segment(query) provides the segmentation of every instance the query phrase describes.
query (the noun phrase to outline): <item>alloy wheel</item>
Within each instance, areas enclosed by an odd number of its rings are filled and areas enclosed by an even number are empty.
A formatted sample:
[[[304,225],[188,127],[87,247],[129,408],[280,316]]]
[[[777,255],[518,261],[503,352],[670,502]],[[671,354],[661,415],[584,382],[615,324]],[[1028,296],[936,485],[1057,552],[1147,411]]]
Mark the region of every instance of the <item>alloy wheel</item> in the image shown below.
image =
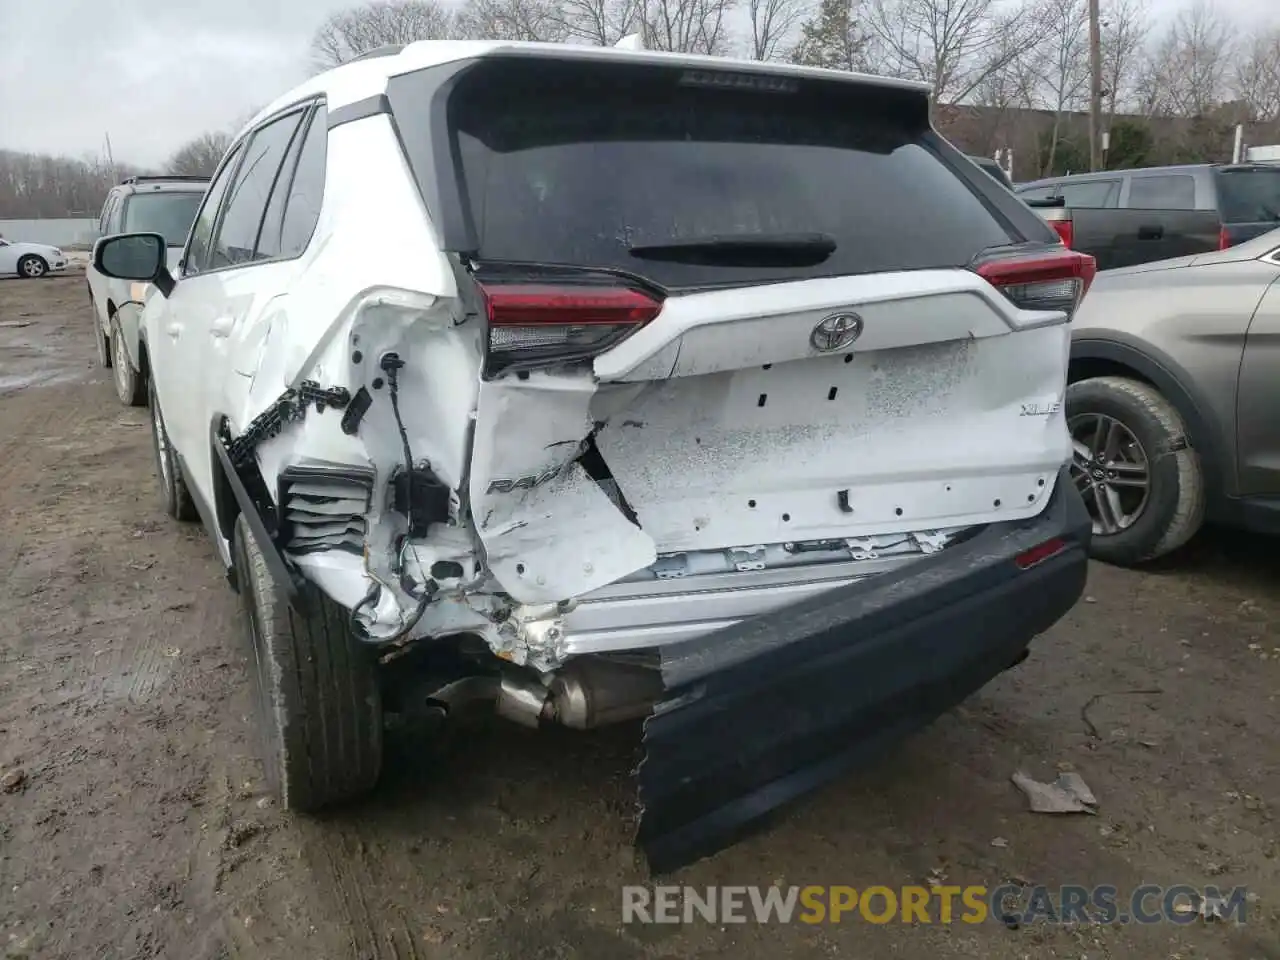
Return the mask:
[[[1101,414],[1083,414],[1070,419],[1068,426],[1072,438],[1073,456],[1070,471],[1093,520],[1093,533],[1098,536],[1114,535],[1128,529],[1140,518],[1150,499],[1150,464],[1147,454],[1133,432],[1116,418]]]

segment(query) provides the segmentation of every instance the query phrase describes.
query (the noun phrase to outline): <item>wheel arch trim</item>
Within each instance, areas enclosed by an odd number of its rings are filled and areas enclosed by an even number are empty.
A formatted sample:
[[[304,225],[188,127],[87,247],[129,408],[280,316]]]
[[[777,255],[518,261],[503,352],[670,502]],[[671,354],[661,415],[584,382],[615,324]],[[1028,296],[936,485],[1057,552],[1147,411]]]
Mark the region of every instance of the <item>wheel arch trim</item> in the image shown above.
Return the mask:
[[[1209,498],[1215,500],[1229,494],[1232,472],[1222,438],[1224,428],[1197,390],[1190,375],[1168,357],[1123,341],[1097,338],[1073,339],[1070,351],[1070,361],[1100,360],[1124,366],[1152,384],[1168,400],[1183,421],[1191,446],[1200,456]]]

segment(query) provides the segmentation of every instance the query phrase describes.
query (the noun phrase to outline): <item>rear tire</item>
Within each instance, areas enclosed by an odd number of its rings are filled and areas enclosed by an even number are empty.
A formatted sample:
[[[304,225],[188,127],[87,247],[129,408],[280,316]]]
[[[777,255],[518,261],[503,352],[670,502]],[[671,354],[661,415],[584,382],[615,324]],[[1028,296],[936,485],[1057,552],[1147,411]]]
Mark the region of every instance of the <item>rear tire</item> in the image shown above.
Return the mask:
[[[91,308],[93,328],[97,350],[98,361],[101,368],[108,370],[111,366],[111,354],[107,336],[102,328],[95,302],[91,299]]]
[[[266,781],[286,809],[308,813],[358,798],[373,790],[379,778],[383,754],[381,697],[373,654],[351,636],[347,611],[316,589],[306,586],[307,615],[297,612],[286,602],[242,513],[234,526],[233,556],[242,600],[253,675],[257,724]]]
[[[183,477],[177,453],[169,441],[153,380],[148,377],[148,393],[154,452],[156,460],[157,476],[166,513],[177,520],[188,522],[198,519],[198,512]]]
[[[146,380],[134,367],[128,355],[117,313],[112,317],[110,338],[113,370],[113,382],[118,397],[122,403],[128,406],[147,406],[149,397]]]
[[[1184,424],[1175,408],[1151,385],[1121,377],[1108,376],[1085,380],[1069,385],[1066,396],[1066,413],[1076,450],[1071,471],[1095,521],[1090,553],[1093,557],[1120,566],[1134,566],[1169,553],[1189,541],[1203,523],[1206,501],[1203,469],[1197,452],[1189,446]],[[1118,530],[1106,531],[1099,515],[1099,500],[1110,477],[1123,481],[1140,475],[1134,463],[1121,463],[1119,472],[1108,467],[1127,458],[1091,459],[1081,450],[1098,421],[1117,425],[1132,438],[1127,447],[1132,453],[1128,460],[1145,460],[1146,496]],[[1136,500],[1134,486],[1111,487],[1114,494]]]

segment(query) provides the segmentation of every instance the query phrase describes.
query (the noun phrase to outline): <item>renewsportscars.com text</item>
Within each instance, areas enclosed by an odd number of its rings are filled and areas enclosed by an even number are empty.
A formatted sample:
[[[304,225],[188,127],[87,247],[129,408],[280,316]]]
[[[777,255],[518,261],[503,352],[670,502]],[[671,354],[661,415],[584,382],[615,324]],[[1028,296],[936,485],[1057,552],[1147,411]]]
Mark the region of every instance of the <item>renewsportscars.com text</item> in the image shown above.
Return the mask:
[[[1203,918],[1246,923],[1247,889],[1239,886],[1224,892],[1213,886],[1199,888],[1188,885],[1161,886],[1148,884],[1125,891],[1110,885],[1017,886],[872,886],[860,889],[850,886],[725,886],[700,888],[676,886],[627,886],[622,889],[622,919],[624,923],[797,923],[816,924],[852,922],[883,924],[1019,923],[1186,924]]]

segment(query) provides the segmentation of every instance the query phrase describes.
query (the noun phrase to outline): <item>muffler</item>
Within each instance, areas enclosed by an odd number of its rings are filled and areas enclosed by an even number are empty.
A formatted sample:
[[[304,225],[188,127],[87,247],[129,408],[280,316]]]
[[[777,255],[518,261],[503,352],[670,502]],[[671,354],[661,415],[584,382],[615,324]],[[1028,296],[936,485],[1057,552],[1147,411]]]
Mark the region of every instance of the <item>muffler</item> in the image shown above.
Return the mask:
[[[572,661],[545,681],[534,671],[511,667],[496,676],[474,676],[455,681],[435,691],[429,699],[450,713],[465,703],[487,700],[493,702],[498,715],[526,727],[536,728],[543,722],[553,722],[575,729],[584,730],[645,717],[662,692],[661,676],[657,670],[630,664],[592,658],[580,658]]]
[[[646,716],[663,691],[659,670],[612,661],[584,658],[570,662],[551,682],[548,699],[543,709],[543,718],[576,729],[590,729]]]

